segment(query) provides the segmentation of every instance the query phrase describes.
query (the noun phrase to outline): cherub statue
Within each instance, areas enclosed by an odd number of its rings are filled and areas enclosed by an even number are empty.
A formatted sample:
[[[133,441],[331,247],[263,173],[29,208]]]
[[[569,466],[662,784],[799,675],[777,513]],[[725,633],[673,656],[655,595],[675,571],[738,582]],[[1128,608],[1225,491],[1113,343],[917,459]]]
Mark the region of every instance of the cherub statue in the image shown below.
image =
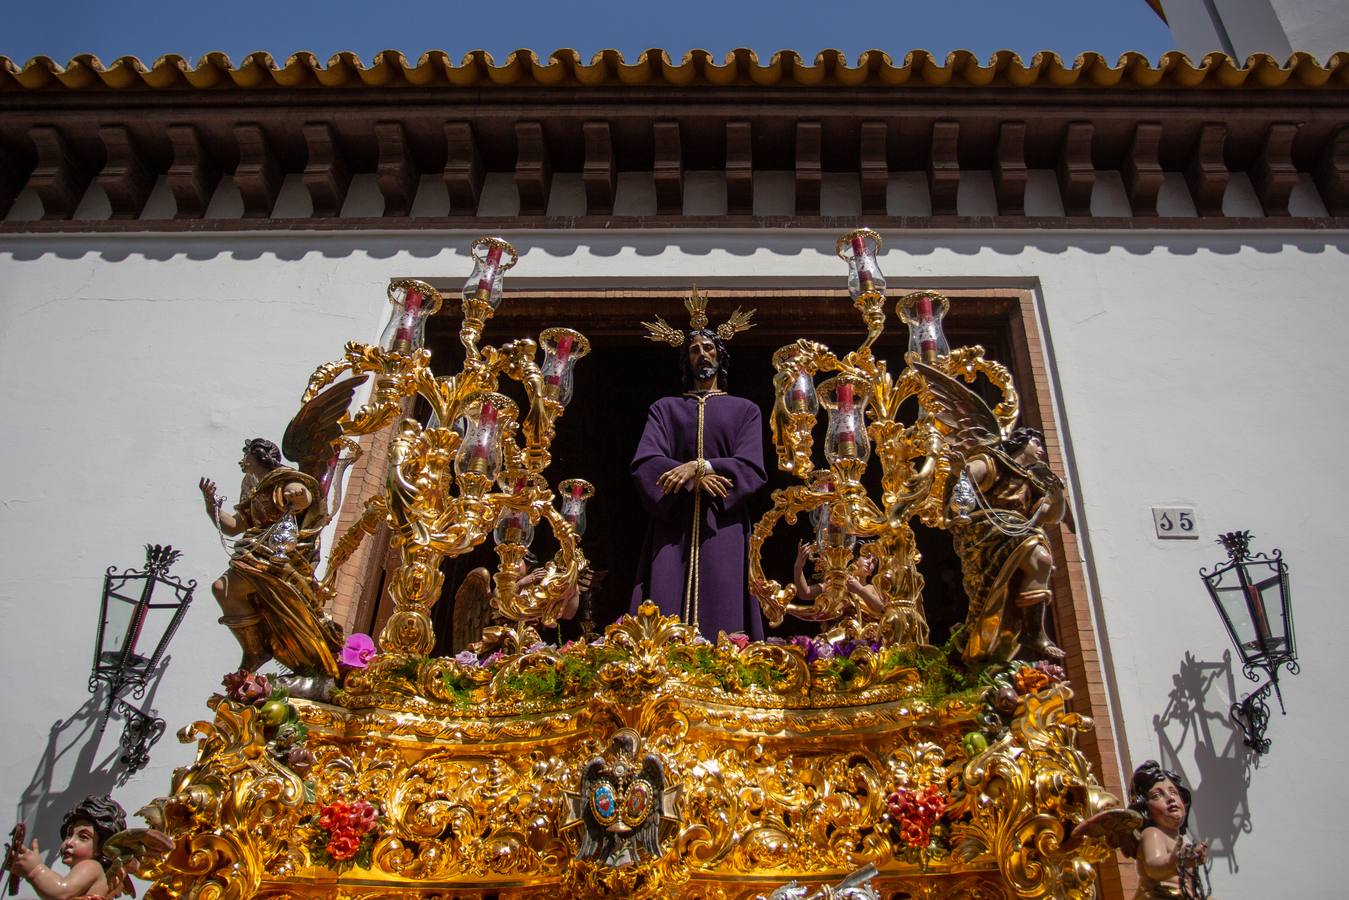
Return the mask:
[[[961,382],[932,367],[916,363],[927,384],[923,399],[959,458],[951,479],[951,530],[970,604],[963,635],[965,661],[1009,660],[1020,652],[1033,658],[1061,659],[1065,653],[1048,638],[1046,623],[1054,564],[1044,527],[1064,520],[1067,512],[1065,485],[1046,463],[1043,434],[1035,428],[1019,427],[1006,434],[985,402]]]
[[[61,862],[69,868],[64,877],[41,863],[38,840],[34,839],[30,847],[16,846],[10,848],[9,861],[11,876],[26,879],[41,900],[68,900],[73,897],[91,900],[110,900],[126,893],[133,895],[128,878],[146,855],[166,853],[173,848],[173,841],[154,829],[126,829],[126,811],[108,796],[89,796],[64,817],[60,832],[63,841],[60,848]],[[15,886],[11,880],[10,893],[14,893]]]
[[[1196,843],[1186,837],[1192,795],[1176,773],[1165,770],[1155,761],[1149,760],[1135,770],[1130,785],[1129,808],[1106,810],[1075,826],[1068,845],[1074,845],[1087,837],[1100,837],[1136,862],[1139,879],[1135,900],[1152,900],[1156,898],[1181,898],[1185,900],[1208,900],[1201,869],[1207,858],[1207,842]]]
[[[326,496],[331,483],[339,486],[330,509],[340,508],[341,472],[356,456],[338,457],[343,444],[339,422],[365,376],[340,381],[306,403],[287,428],[283,443],[286,455],[297,461],[298,467],[284,465],[279,447],[262,437],[246,441],[239,465],[244,474],[240,498],[232,513],[223,512],[215,483],[204,477],[199,483],[208,514],[224,535],[237,536],[228,569],[211,586],[222,612],[221,623],[230,628],[242,648],[241,668],[252,672],[273,657],[294,670],[315,670],[335,677],[338,673],[333,653],[342,646],[342,630],[326,616],[324,590],[313,573],[319,560],[319,535],[332,517]]]
[[[882,618],[886,611],[885,602],[878,588],[870,582],[876,570],[876,558],[863,549],[849,568],[846,583],[847,590],[855,598],[857,609],[875,618]],[[804,603],[813,602],[825,588],[818,582],[808,582],[804,573],[805,562],[814,555],[816,545],[809,541],[801,541],[798,546],[798,551],[793,570],[797,598]]]

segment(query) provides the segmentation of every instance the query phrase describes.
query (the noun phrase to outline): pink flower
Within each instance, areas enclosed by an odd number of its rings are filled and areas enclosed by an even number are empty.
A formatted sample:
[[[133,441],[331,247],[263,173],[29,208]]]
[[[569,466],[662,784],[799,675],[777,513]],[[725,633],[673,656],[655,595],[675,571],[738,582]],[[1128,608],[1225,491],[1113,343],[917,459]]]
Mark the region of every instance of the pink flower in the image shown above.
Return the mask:
[[[750,637],[746,634],[742,632],[738,632],[726,635],[727,640],[737,648],[737,650],[742,651],[746,649],[750,642]]]
[[[353,633],[348,637],[339,657],[339,661],[344,665],[353,668],[366,668],[378,653],[373,640],[369,635],[362,633]]]

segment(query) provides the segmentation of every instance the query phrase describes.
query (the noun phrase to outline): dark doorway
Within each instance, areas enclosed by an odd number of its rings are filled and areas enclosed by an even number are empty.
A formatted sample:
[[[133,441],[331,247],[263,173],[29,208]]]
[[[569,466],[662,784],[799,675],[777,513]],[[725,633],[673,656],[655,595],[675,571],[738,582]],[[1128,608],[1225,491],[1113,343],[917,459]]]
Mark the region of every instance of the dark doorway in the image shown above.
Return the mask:
[[[589,527],[581,546],[596,570],[609,572],[593,613],[600,628],[627,612],[646,525],[639,500],[629,476],[629,464],[643,427],[648,406],[658,398],[681,391],[675,349],[646,340],[640,323],[659,315],[675,327],[687,327],[688,316],[681,303],[686,292],[661,291],[638,297],[600,294],[513,295],[490,322],[483,342],[498,345],[515,338],[536,336],[543,328],[564,323],[588,335],[592,353],[577,364],[575,397],[558,424],[551,465],[544,474],[552,485],[567,477],[583,477],[595,485],[596,493],[589,505]],[[865,336],[860,317],[845,294],[832,292],[778,294],[710,291],[709,317],[714,328],[737,306],[757,308],[756,328],[736,336],[730,344],[729,389],[765,410],[763,439],[769,484],[751,506],[752,521],[771,507],[770,491],[798,482],[777,469],[767,416],[773,402],[771,355],[776,349],[801,337],[822,341],[841,354],[855,348]],[[925,603],[934,644],[944,640],[952,626],[963,619],[967,605],[949,535],[914,523],[925,581]],[[983,343],[991,357],[1010,363],[1005,311],[992,309],[985,297],[968,304],[955,304],[947,328],[952,345]],[[434,611],[438,655],[449,653],[454,594],[467,573],[477,566],[496,567],[496,558],[490,538],[469,554],[444,561],[445,589]],[[458,371],[464,354],[457,337],[459,317],[443,314],[432,321],[427,338],[438,374]],[[808,535],[805,521],[781,527],[764,547],[765,572],[784,584],[790,580],[797,539]],[[875,344],[876,355],[900,368],[908,333],[891,317],[892,328]],[[548,559],[557,547],[544,527],[539,529],[532,549],[540,559]],[[814,624],[787,620],[777,634],[811,633]],[[504,381],[500,389],[523,405],[525,398],[518,384]],[[879,495],[879,467],[873,462],[868,477]],[[573,622],[563,625],[561,639],[572,637],[578,630]],[[816,436],[817,454],[824,433],[822,424]]]

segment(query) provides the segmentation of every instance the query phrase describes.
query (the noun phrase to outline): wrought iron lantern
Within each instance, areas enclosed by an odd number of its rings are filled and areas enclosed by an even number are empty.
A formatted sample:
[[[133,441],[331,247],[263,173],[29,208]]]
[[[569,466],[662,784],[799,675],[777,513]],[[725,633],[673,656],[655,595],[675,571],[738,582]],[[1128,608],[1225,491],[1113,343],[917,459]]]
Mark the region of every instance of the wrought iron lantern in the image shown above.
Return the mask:
[[[162,657],[190,604],[197,581],[182,582],[167,571],[182,554],[170,546],[146,545],[146,562],[144,570],[106,570],[93,665],[87,688],[93,694],[100,683],[107,684],[108,700],[99,727],[101,732],[115,708],[126,720],[122,737],[122,762],[135,772],[147,764],[149,749],[164,732],[167,723],[132,706],[122,698],[129,691],[139,700],[159,667]]]
[[[1271,741],[1264,736],[1270,714],[1266,700],[1272,689],[1280,704],[1281,713],[1285,712],[1278,679],[1279,669],[1285,668],[1294,675],[1298,672],[1287,567],[1280,552],[1250,554],[1250,531],[1238,531],[1219,535],[1218,541],[1228,552],[1228,560],[1200,573],[1242,661],[1243,674],[1251,681],[1258,682],[1262,671],[1268,679],[1265,684],[1232,706],[1230,715],[1242,726],[1245,737],[1244,744],[1259,754],[1268,753]]]

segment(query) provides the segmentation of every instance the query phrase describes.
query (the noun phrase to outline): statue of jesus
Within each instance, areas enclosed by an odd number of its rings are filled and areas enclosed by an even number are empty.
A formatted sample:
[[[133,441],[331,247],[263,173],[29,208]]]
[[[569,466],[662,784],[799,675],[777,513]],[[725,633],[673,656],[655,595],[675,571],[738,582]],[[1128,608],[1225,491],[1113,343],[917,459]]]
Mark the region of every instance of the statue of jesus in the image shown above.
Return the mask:
[[[752,402],[726,393],[727,339],[750,326],[750,315],[738,311],[714,332],[706,328],[705,299],[696,291],[686,304],[692,316],[692,330],[686,333],[672,328],[662,320],[647,325],[651,338],[678,347],[686,392],[661,399],[650,407],[645,427],[630,468],[649,520],[632,599],[633,610],[645,599],[653,600],[666,615],[676,615],[712,640],[721,632],[745,632],[755,639],[764,637],[760,612],[747,593],[746,560],[750,525],[747,501],[767,482],[763,462],[761,414]]]

